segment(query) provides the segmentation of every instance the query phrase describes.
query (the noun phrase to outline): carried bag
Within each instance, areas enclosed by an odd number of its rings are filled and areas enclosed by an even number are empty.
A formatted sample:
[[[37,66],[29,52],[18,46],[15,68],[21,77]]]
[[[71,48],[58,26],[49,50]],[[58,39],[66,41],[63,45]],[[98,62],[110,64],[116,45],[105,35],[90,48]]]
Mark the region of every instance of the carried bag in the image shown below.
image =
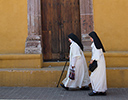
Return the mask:
[[[69,76],[69,77],[71,80],[75,80],[75,69],[70,69]]]
[[[92,64],[89,65],[89,69],[92,73],[97,67],[97,61],[95,59]]]

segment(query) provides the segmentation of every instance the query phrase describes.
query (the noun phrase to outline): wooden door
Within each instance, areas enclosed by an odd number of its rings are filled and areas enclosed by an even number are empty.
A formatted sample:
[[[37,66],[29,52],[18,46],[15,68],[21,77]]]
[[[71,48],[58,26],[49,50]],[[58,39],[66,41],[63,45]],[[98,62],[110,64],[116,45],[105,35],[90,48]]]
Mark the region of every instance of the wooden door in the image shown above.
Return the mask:
[[[80,27],[80,13],[79,4],[79,0],[42,0],[42,29],[43,47],[43,52],[44,60],[64,60],[65,57],[68,56],[69,51],[69,47],[68,34],[72,33],[76,34],[79,38],[79,40],[81,36]]]

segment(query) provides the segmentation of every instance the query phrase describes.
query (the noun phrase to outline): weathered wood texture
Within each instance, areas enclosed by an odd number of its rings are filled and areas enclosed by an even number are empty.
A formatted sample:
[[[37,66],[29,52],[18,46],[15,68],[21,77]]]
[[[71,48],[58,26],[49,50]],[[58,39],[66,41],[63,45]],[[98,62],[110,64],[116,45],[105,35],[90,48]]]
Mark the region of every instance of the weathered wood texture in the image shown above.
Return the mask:
[[[30,54],[42,53],[42,49],[43,47],[43,51],[44,59],[63,59],[68,54],[69,50],[69,44],[67,36],[68,34],[73,32],[74,33],[81,39],[84,46],[84,51],[89,51],[91,50],[90,45],[91,43],[89,39],[88,33],[92,31],[93,31],[93,9],[92,0],[27,0],[28,2],[28,36],[26,40],[25,49],[25,53],[32,53]]]
[[[76,34],[79,38],[81,38],[80,27],[80,13],[79,4],[79,0],[42,0],[42,24],[43,36],[42,34],[43,42],[43,49],[44,59],[47,60],[54,59],[58,59],[63,60],[68,52],[69,52],[69,49],[68,34],[72,33]]]

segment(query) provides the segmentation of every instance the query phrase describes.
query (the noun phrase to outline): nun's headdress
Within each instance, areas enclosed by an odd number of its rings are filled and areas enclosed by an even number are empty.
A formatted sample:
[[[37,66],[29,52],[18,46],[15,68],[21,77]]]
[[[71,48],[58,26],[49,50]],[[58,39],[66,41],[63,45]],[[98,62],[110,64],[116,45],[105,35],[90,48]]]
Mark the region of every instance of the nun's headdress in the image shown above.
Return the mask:
[[[97,36],[96,32],[92,31],[93,32],[89,33],[89,36],[93,38],[94,43],[97,49],[102,49],[104,53],[105,51],[105,50],[98,36]]]
[[[75,34],[72,33],[68,35],[68,37],[78,44],[82,51],[83,51],[83,46],[81,42]]]

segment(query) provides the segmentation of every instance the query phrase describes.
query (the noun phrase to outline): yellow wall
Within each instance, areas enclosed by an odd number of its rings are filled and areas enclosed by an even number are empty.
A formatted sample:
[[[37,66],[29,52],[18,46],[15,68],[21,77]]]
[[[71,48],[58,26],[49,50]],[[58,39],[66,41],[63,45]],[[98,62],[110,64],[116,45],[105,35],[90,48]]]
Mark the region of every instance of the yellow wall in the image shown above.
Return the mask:
[[[27,32],[28,34],[27,29],[27,0],[0,0],[0,54],[15,53],[24,53],[25,46],[25,42],[27,37]]]
[[[128,21],[128,13],[127,15],[128,9],[128,0],[93,0],[94,18],[94,28],[95,30],[98,34],[102,41],[104,45],[106,50],[111,51],[127,51],[128,49],[128,45],[127,47],[128,42],[127,39],[128,35],[127,31],[128,27],[127,19]],[[15,53],[24,53],[26,37],[27,37],[27,0],[0,0],[0,54]]]
[[[0,56],[0,69],[7,68],[13,68],[11,69],[16,68],[42,68],[42,54],[3,54],[1,55]]]
[[[111,51],[127,51],[128,49],[128,45],[127,47],[128,41],[127,39],[128,35],[127,31],[128,29],[128,21],[127,23],[128,17],[128,13],[127,15],[128,9],[128,0],[93,0],[94,18],[94,28],[96,32],[97,32],[102,41],[104,45],[106,50]],[[27,37],[27,0],[0,0],[0,54],[15,53],[24,53],[26,37]]]
[[[128,9],[128,0],[93,0],[94,17],[94,29],[98,34],[102,41],[104,45],[106,50],[113,51],[128,51],[128,45],[127,47],[128,41],[128,13],[127,15]]]
[[[19,87],[17,86],[27,87],[25,86],[34,87],[56,87],[62,71],[63,67],[52,67],[54,68],[50,68],[34,69],[0,69],[0,86]],[[106,70],[107,76],[107,87],[110,88],[128,88],[128,77],[127,79],[128,73],[128,69],[126,68],[118,69],[120,68],[112,69],[110,68]],[[62,81],[66,76],[67,71],[64,71],[64,73],[61,79],[60,84]]]

